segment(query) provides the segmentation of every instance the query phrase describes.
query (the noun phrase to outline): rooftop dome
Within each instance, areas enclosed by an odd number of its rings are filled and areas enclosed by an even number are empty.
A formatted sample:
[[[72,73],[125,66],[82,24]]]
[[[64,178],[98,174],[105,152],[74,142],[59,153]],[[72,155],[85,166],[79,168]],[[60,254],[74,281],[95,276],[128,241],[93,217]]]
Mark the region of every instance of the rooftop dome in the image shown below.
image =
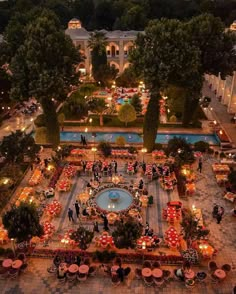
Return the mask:
[[[70,20],[68,24],[68,29],[75,29],[82,28],[82,26],[81,21],[75,18],[74,18]]]

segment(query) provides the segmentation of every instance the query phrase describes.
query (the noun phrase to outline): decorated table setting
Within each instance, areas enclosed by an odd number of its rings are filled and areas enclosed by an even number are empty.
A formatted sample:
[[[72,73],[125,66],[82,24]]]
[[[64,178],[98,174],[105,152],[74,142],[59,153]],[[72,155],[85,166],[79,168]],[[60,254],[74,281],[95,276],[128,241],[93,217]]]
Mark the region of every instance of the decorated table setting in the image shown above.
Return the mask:
[[[87,161],[86,166],[86,171],[92,171],[93,166],[94,162],[92,161]]]
[[[60,242],[66,246],[68,243],[68,245],[72,245],[72,246],[76,245],[75,239],[74,241],[73,239],[72,241],[71,236],[74,232],[74,230],[68,230],[64,235],[59,237]]]
[[[36,185],[40,182],[42,178],[42,174],[40,170],[39,169],[35,169],[35,170],[32,175],[29,181],[29,185],[32,186]]]
[[[213,172],[218,173],[224,173],[228,174],[230,171],[230,169],[228,165],[224,164],[221,164],[216,163],[212,164],[212,166]]]
[[[70,190],[71,186],[71,180],[70,180],[67,178],[61,178],[58,182],[56,186],[59,191],[63,191],[65,192]]]
[[[156,150],[152,151],[152,157],[157,158],[161,158],[159,159],[163,158],[166,158],[165,152],[162,150]]]
[[[51,222],[47,221],[43,223],[42,222],[43,227],[43,231],[44,233],[42,237],[40,238],[44,240],[45,239],[47,240],[48,239],[52,236],[55,231],[55,226],[53,226]]]
[[[191,194],[196,192],[196,187],[195,183],[191,182],[193,183],[186,183],[185,185],[186,189],[186,193],[190,193]]]
[[[134,173],[134,170],[133,163],[129,162],[127,168],[127,173]]]
[[[141,236],[137,241],[137,246],[139,247],[143,247],[141,246],[145,245],[145,247],[152,247],[154,243],[154,239],[150,236]]]
[[[99,245],[105,246],[109,246],[113,247],[114,246],[114,242],[113,237],[107,234],[103,234],[99,237],[98,242],[101,244]]]
[[[62,176],[64,176],[66,178],[70,178],[74,176],[75,176],[77,170],[75,166],[71,165],[66,166],[63,170]]]
[[[167,206],[166,212],[167,216],[167,220],[170,221],[174,221],[179,219],[180,217],[180,213],[178,212],[177,211],[175,207],[173,206]]]
[[[85,154],[85,150],[81,149],[75,149],[71,150],[70,154],[73,156],[83,156]]]
[[[57,200],[53,200],[52,202],[46,205],[45,210],[46,214],[49,216],[54,217],[59,215],[61,211],[62,207],[61,203]]]
[[[174,227],[170,226],[172,227],[169,227],[167,231],[165,233],[165,240],[168,245],[172,248],[175,248],[179,246],[180,244],[179,235]]]

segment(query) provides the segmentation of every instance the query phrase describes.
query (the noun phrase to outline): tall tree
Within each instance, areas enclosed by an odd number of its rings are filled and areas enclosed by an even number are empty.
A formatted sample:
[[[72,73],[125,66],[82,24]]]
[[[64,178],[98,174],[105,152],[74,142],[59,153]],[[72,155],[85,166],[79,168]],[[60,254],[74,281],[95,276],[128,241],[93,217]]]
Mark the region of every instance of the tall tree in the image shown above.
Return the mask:
[[[103,116],[107,110],[108,109],[107,104],[106,104],[104,99],[98,98],[94,98],[88,101],[88,108],[91,112],[96,113],[99,115],[100,126],[103,126]]]
[[[92,72],[93,76],[96,81],[99,81],[101,77],[101,69],[105,69],[104,68],[107,64],[107,57],[106,52],[107,38],[103,32],[101,32],[95,31],[95,32],[91,34],[88,44],[90,49],[92,50],[91,54],[92,60]]]
[[[145,34],[138,35],[135,48],[132,50],[130,59],[134,67],[139,74],[142,75],[151,92],[151,96],[145,116],[143,134],[144,132],[144,145],[150,152],[154,146],[157,129],[159,122],[159,102],[161,89],[166,87],[170,82],[182,84],[187,80],[198,74],[199,64],[199,52],[188,40],[188,36],[184,29],[183,25],[180,21],[163,19],[159,21],[151,21],[145,30]],[[186,68],[186,61],[188,65]]]
[[[79,81],[75,71],[76,66],[80,61],[80,56],[78,51],[74,46],[71,40],[64,33],[60,28],[59,22],[56,16],[51,12],[47,11],[43,11],[39,17],[38,17],[27,26],[27,32],[25,40],[22,46],[20,46],[11,62],[11,67],[13,74],[13,78],[11,96],[18,99],[27,99],[31,96],[35,97],[41,104],[45,115],[45,123],[47,130],[47,134],[48,142],[56,146],[59,142],[59,127],[54,103],[52,98],[59,100],[65,99],[71,85],[75,84]]]
[[[103,32],[101,32],[95,31],[95,32],[91,34],[88,44],[89,44],[90,49],[92,49],[92,71],[93,77],[96,81],[102,83],[100,84],[104,86],[104,85],[108,86],[111,82],[111,81],[115,79],[118,72],[118,71],[114,66],[110,66],[107,61],[106,49],[107,39],[107,38]]]

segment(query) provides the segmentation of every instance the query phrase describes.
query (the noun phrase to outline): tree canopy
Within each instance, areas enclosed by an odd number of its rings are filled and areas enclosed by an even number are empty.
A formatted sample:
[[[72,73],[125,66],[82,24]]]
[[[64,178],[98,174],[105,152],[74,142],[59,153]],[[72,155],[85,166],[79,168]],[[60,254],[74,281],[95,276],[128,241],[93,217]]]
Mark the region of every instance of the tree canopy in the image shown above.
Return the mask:
[[[39,222],[39,216],[35,206],[26,202],[21,202],[19,206],[15,206],[10,210],[6,212],[3,216],[3,224],[6,229],[8,233],[9,238],[16,238],[17,242],[28,241],[34,236],[42,237],[43,233],[43,228]]]
[[[118,116],[119,120],[126,123],[125,124],[127,127],[128,122],[132,122],[132,121],[136,120],[136,112],[134,107],[130,104],[126,103],[127,104],[122,105],[119,111]]]
[[[76,64],[80,61],[80,56],[78,51],[74,46],[71,41],[60,28],[59,22],[56,16],[52,13],[48,11],[44,11],[38,17],[27,25],[27,33],[24,42],[17,51],[15,56],[12,58],[11,67],[13,75],[12,82],[11,96],[16,99],[27,99],[33,95],[41,104],[45,115],[45,123],[47,130],[48,143],[55,145],[59,144],[59,129],[55,107],[52,98],[59,100],[65,99],[71,85],[78,83],[78,77],[75,71]]]

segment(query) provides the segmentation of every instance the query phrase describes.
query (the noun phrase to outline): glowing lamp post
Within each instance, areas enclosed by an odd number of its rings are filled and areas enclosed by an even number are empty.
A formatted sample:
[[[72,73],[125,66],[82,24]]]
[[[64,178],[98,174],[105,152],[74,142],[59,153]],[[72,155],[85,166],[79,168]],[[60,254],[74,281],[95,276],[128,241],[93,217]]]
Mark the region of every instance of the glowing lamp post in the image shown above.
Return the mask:
[[[93,152],[94,156],[94,162],[95,160],[95,154],[97,150],[97,148],[96,147],[92,147],[91,151]]]
[[[143,155],[143,163],[144,161],[144,156],[146,152],[147,154],[147,148],[142,148],[141,151]]]

